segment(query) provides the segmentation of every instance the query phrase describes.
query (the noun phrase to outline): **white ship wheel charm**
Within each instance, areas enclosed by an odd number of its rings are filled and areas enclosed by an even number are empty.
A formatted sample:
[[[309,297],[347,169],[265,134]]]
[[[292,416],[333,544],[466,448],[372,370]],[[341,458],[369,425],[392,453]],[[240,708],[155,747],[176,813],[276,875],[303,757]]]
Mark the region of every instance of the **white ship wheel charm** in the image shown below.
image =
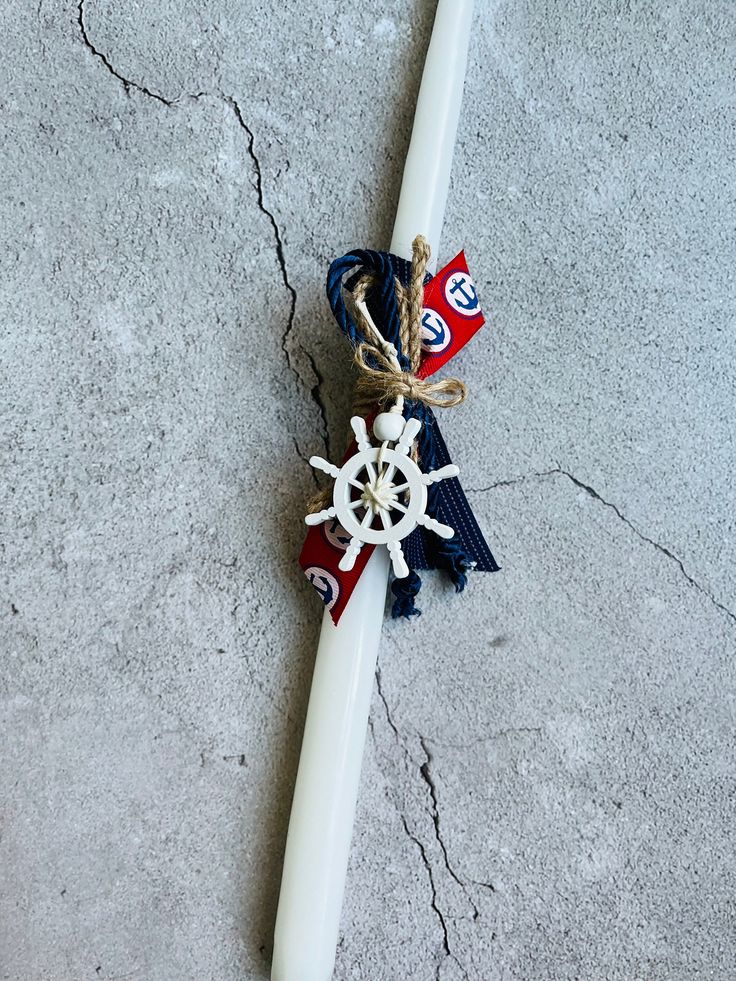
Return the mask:
[[[452,463],[425,475],[410,458],[409,452],[422,424],[415,418],[406,419],[395,413],[387,412],[377,415],[373,428],[374,436],[383,442],[378,448],[371,445],[364,419],[358,416],[351,418],[351,425],[356,437],[358,451],[339,468],[316,455],[309,460],[312,466],[335,478],[332,506],[320,512],[307,515],[305,520],[308,525],[316,525],[335,517],[350,536],[350,543],[339,564],[341,571],[351,571],[364,544],[386,545],[390,553],[395,577],[404,578],[410,573],[400,544],[419,524],[446,539],[453,538],[454,529],[426,515],[427,486],[457,475],[460,469]]]

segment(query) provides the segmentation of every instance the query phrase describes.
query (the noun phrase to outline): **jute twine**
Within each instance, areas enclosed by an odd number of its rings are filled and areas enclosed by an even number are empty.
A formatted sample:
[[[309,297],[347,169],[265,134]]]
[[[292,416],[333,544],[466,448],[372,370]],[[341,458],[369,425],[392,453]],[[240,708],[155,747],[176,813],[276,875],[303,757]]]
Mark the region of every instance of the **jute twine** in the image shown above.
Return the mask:
[[[421,361],[421,325],[424,295],[424,280],[431,253],[429,242],[421,234],[414,239],[412,246],[412,264],[410,282],[407,289],[396,278],[395,287],[399,312],[401,349],[411,366],[409,371],[402,370],[391,350],[366,314],[365,300],[370,293],[372,278],[369,274],[361,277],[352,290],[353,314],[365,339],[354,351],[354,364],[358,372],[354,393],[352,414],[367,418],[377,407],[384,408],[390,403],[402,403],[404,399],[420,402],[428,406],[449,408],[461,404],[467,396],[467,386],[458,378],[447,378],[437,381],[421,379],[416,374]],[[317,493],[308,503],[309,514],[328,508],[332,497],[332,488],[328,487]],[[416,458],[416,446],[413,453]]]

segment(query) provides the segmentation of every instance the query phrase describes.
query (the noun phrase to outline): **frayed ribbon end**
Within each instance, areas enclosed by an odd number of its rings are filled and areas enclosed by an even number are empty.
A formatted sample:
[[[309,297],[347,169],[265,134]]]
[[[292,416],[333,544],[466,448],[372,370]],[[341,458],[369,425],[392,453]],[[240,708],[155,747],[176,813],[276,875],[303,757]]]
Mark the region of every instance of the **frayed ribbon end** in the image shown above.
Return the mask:
[[[394,579],[391,588],[395,598],[392,608],[392,618],[403,617],[407,619],[421,615],[421,610],[416,606],[414,601],[422,586],[421,578],[412,570],[407,577]]]

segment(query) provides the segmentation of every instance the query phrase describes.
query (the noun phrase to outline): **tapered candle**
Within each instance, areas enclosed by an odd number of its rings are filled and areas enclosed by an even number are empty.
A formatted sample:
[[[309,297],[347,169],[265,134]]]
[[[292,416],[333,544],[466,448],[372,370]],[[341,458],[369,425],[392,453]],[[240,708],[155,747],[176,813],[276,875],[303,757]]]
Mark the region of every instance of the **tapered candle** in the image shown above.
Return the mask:
[[[375,548],[337,625],[324,613],[290,818],[274,938],[272,981],[328,981],[332,977],[365,739],[385,605],[390,560],[387,549]],[[410,260],[414,236],[424,234],[436,258],[446,202],[466,70],[473,0],[439,0],[422,80],[391,245],[391,252]]]

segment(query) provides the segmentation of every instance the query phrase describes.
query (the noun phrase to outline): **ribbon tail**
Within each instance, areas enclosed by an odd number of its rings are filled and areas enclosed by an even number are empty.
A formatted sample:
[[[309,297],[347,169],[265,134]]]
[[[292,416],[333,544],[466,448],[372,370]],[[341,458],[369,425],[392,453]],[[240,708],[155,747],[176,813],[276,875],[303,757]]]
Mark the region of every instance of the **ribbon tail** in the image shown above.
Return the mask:
[[[483,535],[458,478],[451,478],[431,486],[428,502],[429,513],[443,523],[450,525],[455,531],[455,537],[446,543],[424,529],[417,529],[405,540],[404,551],[409,567],[415,569],[429,569],[444,567],[448,569],[458,589],[462,589],[464,584],[464,570],[456,567],[455,556],[464,552],[470,559],[477,571],[495,572],[500,569]],[[420,435],[419,451],[424,469],[437,469],[451,462],[450,455],[433,412],[430,408],[422,406],[423,429]]]

